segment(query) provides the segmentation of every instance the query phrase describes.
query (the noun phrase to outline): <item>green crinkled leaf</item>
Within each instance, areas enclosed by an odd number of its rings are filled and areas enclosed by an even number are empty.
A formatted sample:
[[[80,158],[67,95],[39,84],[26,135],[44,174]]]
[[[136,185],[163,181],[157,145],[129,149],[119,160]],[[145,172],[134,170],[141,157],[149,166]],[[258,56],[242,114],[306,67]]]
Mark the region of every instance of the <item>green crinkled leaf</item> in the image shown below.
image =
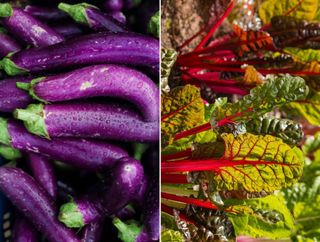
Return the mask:
[[[182,87],[177,87],[170,91],[170,93],[163,93],[161,103],[161,117],[162,115],[161,124],[161,137],[163,147],[172,143],[174,135],[180,132],[190,129],[203,123],[204,121],[204,107],[203,102],[201,98],[200,91],[197,87],[191,85],[187,85]]]
[[[320,233],[320,209],[319,205],[320,201],[320,177],[314,179],[313,184],[309,185],[302,183],[296,184],[290,188],[284,189],[282,192],[286,200],[287,205],[290,210],[294,216],[297,229],[294,239],[296,241],[303,238],[315,239]]]
[[[302,62],[320,61],[320,50],[318,49],[303,49],[292,47],[287,47],[283,49],[285,53],[289,54],[294,60]]]
[[[320,132],[318,132],[313,136],[311,136],[307,138],[302,148],[305,154],[312,153],[319,149],[320,149]]]
[[[285,106],[285,110],[289,112],[302,117],[306,119],[310,124],[315,125],[320,125],[320,92],[317,92],[317,93],[309,95],[308,99],[303,99],[299,101],[290,103]]]
[[[185,240],[183,236],[179,231],[169,230],[163,230],[161,233],[161,241],[164,242],[184,242]]]
[[[224,154],[220,159],[212,160],[212,165],[208,159],[208,171],[204,171],[206,178],[209,182],[209,192],[214,193],[217,191],[236,191],[259,192],[263,191],[268,192],[272,192],[292,185],[298,181],[302,174],[304,161],[303,153],[298,147],[291,147],[278,138],[269,135],[260,136],[247,133],[236,137],[232,134],[222,134],[221,136],[225,144],[225,149]]]
[[[287,119],[281,119],[273,117],[258,117],[260,118],[252,119],[245,123],[247,132],[255,134],[259,134],[263,135],[268,134],[281,138],[285,142],[291,145],[295,145],[299,143],[303,137],[302,129],[300,124],[294,121]]]
[[[274,109],[274,107],[283,105],[296,100],[303,99],[307,96],[309,90],[302,78],[298,77],[293,77],[289,75],[282,75],[278,76],[269,76],[267,82],[252,89],[249,94],[245,96],[239,101],[235,103],[227,103],[224,105],[218,106],[213,112],[211,121],[213,126],[221,126],[230,121],[244,121],[260,117],[266,113]]]
[[[159,11],[155,13],[151,18],[148,24],[148,30],[147,28],[148,33],[152,34],[155,37],[159,38],[160,30],[160,16]]]
[[[174,216],[171,215],[164,212],[161,212],[161,225],[166,228],[169,229],[176,230],[178,229]]]
[[[253,237],[263,237],[271,239],[289,238],[294,228],[294,222],[289,210],[285,205],[284,199],[280,196],[271,195],[266,197],[254,199],[234,200],[226,200],[225,203],[232,212],[227,212],[228,219],[232,222],[236,235],[245,235]]]
[[[318,0],[265,0],[261,5],[258,11],[259,15],[262,20],[264,24],[268,24],[273,16],[282,16],[280,15],[292,16],[301,19],[309,20],[313,20],[316,16],[317,11],[318,7]]]
[[[162,155],[174,154],[175,153],[186,150],[193,147],[194,144],[202,144],[215,142],[217,138],[217,134],[212,130],[208,130],[208,131],[201,132],[194,135],[189,136],[185,138],[180,139],[173,142],[162,150]]]

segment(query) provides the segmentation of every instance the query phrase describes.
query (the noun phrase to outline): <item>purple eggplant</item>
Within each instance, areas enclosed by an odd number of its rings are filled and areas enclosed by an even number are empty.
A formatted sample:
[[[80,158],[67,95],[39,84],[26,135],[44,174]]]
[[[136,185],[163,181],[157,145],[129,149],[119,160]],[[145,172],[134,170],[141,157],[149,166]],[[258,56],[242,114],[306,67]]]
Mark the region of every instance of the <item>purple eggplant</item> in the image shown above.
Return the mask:
[[[98,33],[67,40],[58,44],[45,47],[28,49],[21,51],[3,59],[0,63],[0,66],[10,75],[16,75],[24,73],[41,71],[85,65],[102,64],[110,63],[117,64],[123,64],[141,66],[146,66],[153,69],[159,65],[159,40],[134,33]]]
[[[151,177],[155,175],[159,176],[159,145],[157,142],[156,144],[152,144],[148,149],[142,156],[142,158],[141,160],[145,170],[147,174]]]
[[[11,242],[38,242],[38,233],[34,227],[27,219],[20,215],[17,215],[15,219],[14,225],[12,233],[12,237]]]
[[[20,108],[24,108],[28,106],[33,101],[32,99],[27,93],[20,89],[16,87],[16,82],[21,82],[25,83],[30,82],[32,78],[26,78],[22,77],[18,79],[7,79],[0,81],[0,112],[11,112],[15,110],[13,109]]]
[[[47,158],[37,154],[30,153],[28,156],[29,160],[28,164],[32,172],[34,177],[38,182],[38,183],[44,187],[46,191],[50,194],[53,199],[55,200],[57,196],[57,183],[53,165]]]
[[[64,204],[60,209],[59,220],[66,224],[69,227],[82,227],[87,224],[98,221],[117,212],[128,204],[134,198],[142,183],[144,176],[143,168],[139,162],[131,158],[125,158],[120,160],[111,172],[110,177],[113,181],[111,185],[87,194],[83,197],[77,198],[68,203]]]
[[[58,23],[52,26],[51,26],[54,31],[55,29],[55,31],[63,36],[64,36],[65,39],[71,38],[77,36],[81,36],[79,35],[83,34],[83,30],[77,25],[76,24],[71,22],[66,22],[68,23]]]
[[[39,6],[31,5],[27,5],[24,9],[24,11],[36,18],[48,21],[53,21],[62,20],[68,18],[68,15],[62,11],[56,8],[52,8]]]
[[[120,159],[128,156],[127,152],[117,146],[106,143],[93,140],[79,139],[54,139],[48,140],[31,134],[18,122],[14,120],[6,120],[0,117],[0,143],[7,145],[10,145],[18,150],[40,154],[53,160],[58,160],[64,162],[73,166],[95,171],[111,167]]]
[[[104,9],[108,12],[115,12],[122,11],[124,6],[124,1],[122,0],[105,0],[104,4],[103,5]]]
[[[126,26],[109,15],[103,12],[98,8],[92,5],[85,3],[81,3],[73,5],[68,4],[64,3],[60,3],[58,6],[59,9],[67,13],[78,23],[82,24],[91,28],[97,31],[104,31],[116,33],[123,32],[127,32]]]
[[[50,104],[48,105],[38,104],[30,104],[27,109],[15,109],[14,116],[18,119],[23,120],[28,131],[37,135],[48,138],[57,137],[74,137],[89,138],[110,139],[124,141],[155,142],[159,139],[159,122],[144,122],[140,115],[128,107],[115,104],[101,104],[90,102],[79,102],[75,103]]]
[[[52,199],[38,183],[30,176],[20,169],[11,167],[0,167],[0,189],[19,211],[51,242],[80,242],[80,241],[73,232],[61,224],[57,219],[56,209],[54,205],[54,201]]]
[[[123,12],[117,11],[115,12],[108,13],[111,17],[115,19],[121,23],[125,25],[127,21],[126,17]]]
[[[7,3],[0,3],[0,15],[3,19],[2,23],[9,31],[20,39],[31,45],[36,46],[46,46],[55,44],[64,41],[64,37],[57,33],[47,25],[36,19],[29,14],[25,12],[21,9],[13,7]]]
[[[99,220],[99,221],[88,224],[84,229],[82,239],[81,241],[84,242],[100,242],[101,240],[103,230],[103,226],[104,224],[103,220]]]
[[[159,199],[159,177],[157,176],[153,176],[153,178],[150,184],[148,191],[147,191],[144,209],[144,223],[146,230],[147,233],[150,237],[150,241],[158,241],[159,239],[160,234],[159,229],[160,218]]]
[[[159,90],[152,80],[140,72],[126,67],[111,65],[97,65],[83,68],[63,74],[60,74],[56,76],[42,77],[34,79],[30,85],[27,83],[18,84],[18,86],[29,91],[30,95],[36,99],[46,103],[51,102],[57,102],[85,98],[101,96],[107,96],[121,98],[133,103],[141,112],[145,118],[146,121],[157,121],[159,116],[159,112],[158,108],[159,104]]]
[[[0,58],[2,58],[6,56],[10,53],[12,52],[16,52],[22,49],[19,43],[14,39],[2,30],[0,30]]]

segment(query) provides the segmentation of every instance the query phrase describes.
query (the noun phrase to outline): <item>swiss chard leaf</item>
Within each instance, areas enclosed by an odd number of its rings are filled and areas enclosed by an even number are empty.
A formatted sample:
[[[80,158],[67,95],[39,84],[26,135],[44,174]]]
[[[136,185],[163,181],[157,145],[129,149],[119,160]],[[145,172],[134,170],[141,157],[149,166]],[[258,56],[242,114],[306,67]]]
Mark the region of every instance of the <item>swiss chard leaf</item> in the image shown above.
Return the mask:
[[[302,78],[298,77],[293,77],[289,75],[282,75],[277,77],[269,76],[267,81],[263,84],[251,89],[250,94],[246,95],[239,101],[235,103],[227,103],[224,105],[219,106],[213,111],[211,122],[213,126],[221,126],[227,123],[238,121],[243,121],[260,117],[266,113],[271,111],[275,107],[297,100],[305,98],[309,90]]]
[[[298,147],[291,147],[278,138],[269,135],[263,136],[259,136],[248,133],[235,137],[231,134],[223,134],[221,136],[225,143],[225,149],[224,154],[220,159],[214,160],[205,160],[207,168],[203,169],[204,164],[197,160],[193,165],[201,167],[204,172],[206,179],[209,183],[209,192],[214,193],[217,191],[237,191],[258,192],[262,191],[271,192],[285,187],[290,186],[298,181],[302,174],[304,159],[302,152]]]
[[[299,183],[290,188],[283,190],[283,193],[288,207],[291,211],[294,217],[297,228],[296,241],[299,237],[303,237],[312,239],[319,238],[320,230],[319,223],[320,225],[320,210],[319,206],[320,200],[320,177],[316,178],[311,186],[309,186],[303,183]]]
[[[316,92],[318,93],[310,94],[307,99],[305,99],[293,102],[290,103],[285,106],[285,110],[286,110],[290,113],[300,116],[306,119],[310,124],[315,125],[320,125],[320,92]]]
[[[177,56],[177,52],[176,52],[172,49],[168,49],[162,48],[161,51],[161,90],[165,92],[168,92],[170,89],[168,82],[168,78],[171,72],[171,70],[176,60]]]
[[[232,212],[227,212],[228,219],[232,222],[236,235],[247,235],[253,237],[263,237],[271,239],[287,238],[290,237],[291,233],[294,229],[294,222],[289,210],[285,205],[284,199],[280,196],[271,195],[264,198],[240,200],[226,200],[225,203]]]
[[[299,143],[303,137],[303,133],[300,124],[294,121],[287,119],[282,119],[271,117],[258,117],[260,118],[252,119],[245,123],[247,132],[255,134],[259,134],[263,135],[268,134],[281,138],[285,142],[291,145],[295,145]]]
[[[293,47],[286,47],[285,49],[284,47],[284,52],[292,56],[293,59],[297,61],[304,62],[308,62],[315,61],[320,62],[320,50],[316,49],[304,49]]]
[[[173,136],[177,133],[190,129],[203,123],[204,121],[204,106],[203,101],[200,94],[200,90],[194,86],[190,85],[185,85],[187,86],[173,88],[170,93],[163,93],[161,103],[161,113],[162,117],[161,122],[161,126],[162,146],[164,147],[169,144],[171,144],[173,140]]]
[[[169,230],[163,230],[161,233],[161,241],[164,242],[184,242],[185,240],[183,236],[179,231]]]
[[[283,15],[288,16],[292,16],[300,19],[313,20],[316,16],[317,11],[318,7],[318,0],[280,0],[282,1],[276,0],[265,0],[261,5],[259,9],[259,15],[263,22],[263,23],[268,24],[273,16],[279,16]]]

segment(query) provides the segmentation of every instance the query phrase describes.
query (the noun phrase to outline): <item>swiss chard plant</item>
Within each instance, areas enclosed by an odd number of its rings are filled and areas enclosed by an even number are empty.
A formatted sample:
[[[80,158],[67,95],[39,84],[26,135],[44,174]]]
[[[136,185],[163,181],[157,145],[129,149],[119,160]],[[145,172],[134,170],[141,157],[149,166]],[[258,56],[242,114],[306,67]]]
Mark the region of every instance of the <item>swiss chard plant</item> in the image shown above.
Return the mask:
[[[212,17],[203,29],[179,48],[176,53],[172,50],[163,50],[162,74],[165,82],[161,103],[161,132],[162,140],[161,171],[162,187],[161,194],[162,222],[163,228],[162,241],[232,241],[242,235],[258,238],[285,239],[296,241],[317,241],[320,237],[320,211],[318,205],[320,201],[320,131],[320,87],[320,21],[317,0],[278,1],[274,0],[266,0],[260,5],[250,5],[249,1],[230,1],[214,1],[213,6]],[[170,88],[170,70],[173,66],[179,73],[183,84]],[[202,41],[190,52],[185,52],[183,48],[205,31]],[[231,32],[221,34],[218,29],[223,22],[229,22]],[[249,9],[251,14],[241,18],[240,12]],[[203,92],[204,86],[212,94],[209,102],[207,93]]]

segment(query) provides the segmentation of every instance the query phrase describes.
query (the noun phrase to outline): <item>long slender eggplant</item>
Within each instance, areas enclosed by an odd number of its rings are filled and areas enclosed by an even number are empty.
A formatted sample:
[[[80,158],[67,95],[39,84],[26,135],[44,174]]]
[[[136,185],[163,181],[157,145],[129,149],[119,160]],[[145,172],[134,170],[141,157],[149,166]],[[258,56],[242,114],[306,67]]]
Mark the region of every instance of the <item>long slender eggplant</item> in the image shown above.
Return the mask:
[[[102,234],[103,230],[104,221],[103,220],[99,220],[99,221],[88,224],[84,229],[81,242],[97,242],[101,241]]]
[[[0,29],[0,58],[2,58],[8,55],[9,53],[16,52],[22,49],[19,43],[5,32],[3,29]]]
[[[74,103],[67,103],[46,105],[40,104],[30,104],[27,109],[15,109],[14,116],[18,119],[23,120],[25,125],[30,132],[47,138],[60,137],[74,137],[89,138],[110,139],[124,141],[153,142],[158,141],[159,129],[159,125],[158,121],[152,122],[144,122],[140,114],[125,106],[116,104],[101,104],[90,102],[78,102]]]
[[[152,80],[140,72],[126,67],[111,65],[98,65],[96,66],[91,66],[55,76],[42,77],[34,79],[30,84],[23,82],[25,83],[18,84],[19,87],[27,89],[32,97],[43,102],[56,102],[100,96],[106,96],[122,98],[135,104],[144,116],[146,121],[157,121],[159,116],[158,112],[159,100],[159,90]]]
[[[133,33],[98,33],[67,40],[59,44],[38,48],[33,48],[21,51],[3,59],[0,63],[0,67],[6,71],[9,75],[16,75],[31,72],[43,71],[84,65],[103,64],[109,63],[118,64],[122,64],[138,66],[145,66],[153,70],[159,65],[159,41],[153,38]]]
[[[116,33],[123,32],[127,32],[126,26],[109,15],[103,12],[98,8],[96,6],[85,3],[81,3],[73,5],[68,4],[64,3],[60,3],[58,6],[59,9],[67,13],[78,23],[82,24],[91,28],[97,31],[106,31]]]
[[[104,9],[108,12],[113,12],[122,11],[124,6],[124,4],[123,0],[105,0],[104,4],[103,5]]]
[[[38,242],[39,238],[38,237],[38,233],[37,231],[31,223],[24,217],[19,214],[17,214],[14,223],[14,225],[12,233],[12,237],[11,242]]]
[[[12,112],[17,108],[24,108],[28,106],[33,101],[31,97],[25,92],[21,89],[17,88],[16,83],[17,82],[27,83],[31,81],[32,78],[28,78],[22,77],[21,78],[13,79],[7,79],[0,81],[0,112]]]
[[[109,15],[113,18],[120,22],[121,23],[125,25],[127,23],[127,19],[123,12],[118,11],[116,12],[112,12],[107,14]]]
[[[62,20],[68,18],[68,15],[62,11],[57,8],[47,7],[38,6],[34,5],[27,5],[24,9],[24,11],[28,13],[34,17],[37,18],[48,21],[53,21]]]
[[[0,17],[3,18],[2,24],[13,34],[25,42],[34,46],[46,46],[58,43],[64,40],[63,36],[57,33],[47,25],[36,19],[26,12],[21,9],[12,6],[8,3],[0,3]]]
[[[77,238],[73,231],[68,229],[57,220],[57,215],[53,200],[45,191],[33,178],[20,169],[11,167],[0,167],[0,189],[13,204],[40,232],[44,234],[47,239],[51,242],[80,242],[80,239]]]
[[[44,187],[46,191],[50,194],[53,199],[55,200],[57,196],[57,182],[54,170],[53,163],[48,159],[47,158],[37,154],[31,153],[28,156],[29,160],[28,164],[32,172],[34,177],[38,182],[38,183]]]
[[[93,192],[89,193],[82,197],[76,198],[70,202],[63,205],[60,209],[59,220],[66,224],[69,227],[82,227],[87,224],[98,221],[104,217],[112,215],[127,205],[135,196],[137,191],[139,190],[144,177],[143,167],[141,166],[140,162],[130,158],[125,158],[120,160],[116,166],[113,169],[110,175],[113,181],[111,185],[102,188]]]
[[[86,139],[61,139],[63,138],[50,140],[30,134],[20,123],[14,120],[7,120],[0,117],[0,143],[11,146],[19,150],[43,155],[53,160],[58,160],[77,167],[95,171],[112,167],[115,164],[121,159],[128,156],[127,152],[117,146],[98,141]]]
[[[64,36],[65,39],[72,38],[76,36],[79,36],[83,34],[83,30],[76,24],[72,22],[70,22],[64,23],[66,22],[62,22],[51,26],[54,31],[55,29],[55,31],[63,36]]]

